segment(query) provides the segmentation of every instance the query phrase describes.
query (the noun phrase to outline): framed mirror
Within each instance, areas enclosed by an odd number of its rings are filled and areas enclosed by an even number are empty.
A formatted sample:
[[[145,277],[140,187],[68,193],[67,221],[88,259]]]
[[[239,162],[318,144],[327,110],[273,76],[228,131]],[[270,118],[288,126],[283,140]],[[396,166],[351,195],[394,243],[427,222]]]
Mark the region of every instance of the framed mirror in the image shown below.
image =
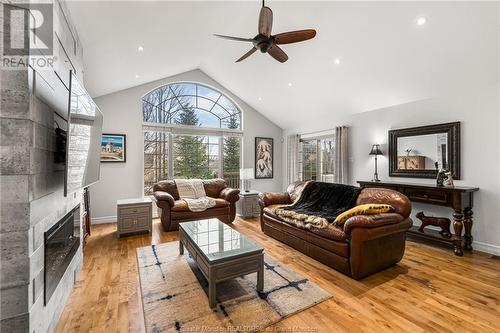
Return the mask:
[[[453,179],[460,179],[460,122],[454,122],[441,124],[393,130],[389,130],[389,176],[396,177],[435,178],[439,169],[444,168],[452,172]]]

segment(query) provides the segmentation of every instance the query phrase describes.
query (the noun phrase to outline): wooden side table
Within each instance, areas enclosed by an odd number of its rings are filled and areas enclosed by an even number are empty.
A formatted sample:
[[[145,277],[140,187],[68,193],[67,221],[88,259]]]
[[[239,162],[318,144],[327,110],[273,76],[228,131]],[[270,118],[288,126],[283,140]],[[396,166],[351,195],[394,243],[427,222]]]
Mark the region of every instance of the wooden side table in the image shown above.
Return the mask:
[[[152,200],[149,198],[138,198],[136,199],[125,199],[117,201],[117,236],[120,237],[125,234],[131,234],[145,232],[152,232]]]
[[[239,195],[240,199],[236,202],[237,213],[243,218],[249,218],[261,215],[260,214],[260,209],[258,201],[259,199],[259,192],[252,190],[247,191],[249,192],[241,191]]]

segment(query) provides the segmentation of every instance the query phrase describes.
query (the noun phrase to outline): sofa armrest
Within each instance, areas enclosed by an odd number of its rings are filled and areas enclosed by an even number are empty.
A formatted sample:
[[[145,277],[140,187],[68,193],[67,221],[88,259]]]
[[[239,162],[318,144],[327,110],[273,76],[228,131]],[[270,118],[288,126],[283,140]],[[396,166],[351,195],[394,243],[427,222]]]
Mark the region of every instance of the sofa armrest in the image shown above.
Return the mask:
[[[263,208],[273,204],[291,204],[291,199],[288,193],[286,192],[268,192],[266,193],[262,193],[258,196],[260,196],[259,203],[262,209]]]
[[[225,188],[220,192],[219,196],[220,198],[225,200],[231,203],[234,203],[238,201],[239,200],[239,196],[240,190],[236,189],[229,188]]]
[[[343,227],[346,234],[350,234],[353,228],[375,228],[391,224],[396,224],[406,219],[401,215],[397,213],[380,213],[382,214],[368,215],[360,215],[354,216],[350,218],[345,222]]]
[[[174,205],[175,201],[172,195],[167,192],[161,191],[155,191],[153,194],[154,197],[159,207],[162,206],[164,207],[165,204],[164,203],[168,204],[170,207]]]

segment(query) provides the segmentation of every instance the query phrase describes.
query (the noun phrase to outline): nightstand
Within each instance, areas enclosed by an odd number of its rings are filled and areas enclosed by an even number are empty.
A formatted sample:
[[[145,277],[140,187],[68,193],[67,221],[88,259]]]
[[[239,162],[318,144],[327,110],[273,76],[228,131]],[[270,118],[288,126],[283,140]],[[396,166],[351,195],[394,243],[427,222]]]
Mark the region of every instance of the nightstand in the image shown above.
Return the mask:
[[[239,195],[239,200],[236,204],[237,212],[242,218],[246,218],[255,217],[260,215],[260,208],[258,200],[259,200],[259,192],[252,190],[247,191],[249,192],[241,191]]]
[[[125,199],[117,201],[117,236],[120,237],[125,234],[131,234],[143,232],[152,232],[152,200],[149,198],[138,198],[136,199]]]

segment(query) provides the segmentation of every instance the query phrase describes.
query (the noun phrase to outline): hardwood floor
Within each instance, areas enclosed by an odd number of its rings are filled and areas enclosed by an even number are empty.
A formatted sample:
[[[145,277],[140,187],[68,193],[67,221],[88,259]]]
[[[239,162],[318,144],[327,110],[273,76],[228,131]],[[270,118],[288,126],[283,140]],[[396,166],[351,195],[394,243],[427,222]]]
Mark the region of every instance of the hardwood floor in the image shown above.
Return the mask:
[[[233,224],[235,228],[262,245],[268,253],[292,268],[332,294],[331,299],[279,322],[274,327],[297,327],[305,332],[500,332],[500,258],[476,252],[459,257],[454,256],[450,250],[433,247],[408,240],[405,256],[397,266],[359,281],[355,281],[324,265],[263,234],[260,230],[258,219],[244,220],[238,218]],[[138,286],[138,276],[135,249],[142,246],[178,240],[177,232],[162,233],[159,221],[154,221],[152,235],[133,236],[120,239],[114,238],[115,224],[94,225],[84,252],[84,262],[83,269],[58,324],[56,332],[144,332],[142,308]]]

